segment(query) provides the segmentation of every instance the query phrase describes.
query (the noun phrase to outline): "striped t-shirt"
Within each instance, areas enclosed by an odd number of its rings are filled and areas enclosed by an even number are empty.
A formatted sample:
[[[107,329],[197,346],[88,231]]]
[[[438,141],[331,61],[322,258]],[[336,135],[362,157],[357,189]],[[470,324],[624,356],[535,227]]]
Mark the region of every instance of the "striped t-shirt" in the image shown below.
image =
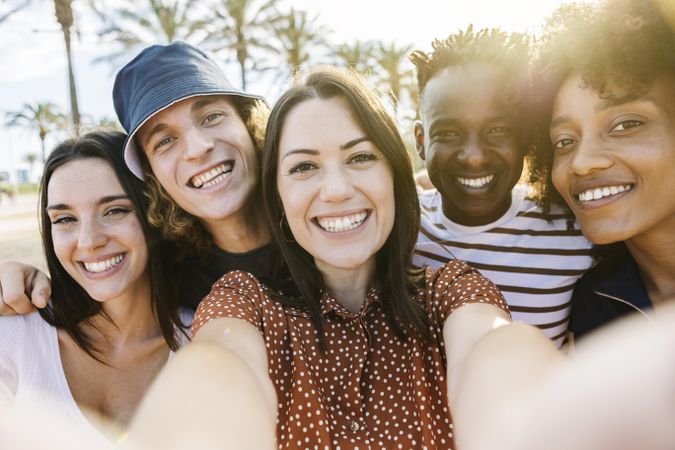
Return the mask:
[[[417,242],[413,261],[416,266],[428,265],[435,269],[453,258],[463,260],[480,271],[500,288],[509,305],[513,319],[537,326],[559,346],[565,344],[570,314],[571,297],[575,283],[591,265],[592,261],[590,254],[591,244],[581,233],[575,222],[573,230],[568,230],[567,224],[571,216],[558,209],[552,209],[550,213],[544,214],[535,202],[526,198],[526,186],[516,186],[513,191],[511,207],[501,218],[491,224],[473,227],[459,225],[446,218],[443,214],[440,194],[435,190],[421,192],[419,196],[422,210],[421,227]]]

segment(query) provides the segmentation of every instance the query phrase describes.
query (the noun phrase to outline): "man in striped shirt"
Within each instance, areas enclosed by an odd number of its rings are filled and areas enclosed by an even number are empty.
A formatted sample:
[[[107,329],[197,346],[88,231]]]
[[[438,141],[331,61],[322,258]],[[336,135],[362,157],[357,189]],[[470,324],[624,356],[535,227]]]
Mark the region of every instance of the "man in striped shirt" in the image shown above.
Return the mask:
[[[529,46],[527,37],[517,34],[509,35],[498,30],[483,30],[475,33],[471,27],[464,32],[459,32],[442,41],[434,41],[432,53],[414,52],[410,58],[417,68],[420,97],[420,117],[414,129],[418,153],[424,161],[434,189],[419,193],[422,210],[421,227],[414,258],[414,264],[437,267],[452,259],[462,259],[477,268],[501,289],[510,307],[513,318],[539,327],[560,346],[565,344],[570,313],[570,301],[575,282],[591,266],[590,244],[583,236],[570,215],[556,210],[545,210],[530,196],[533,186],[517,185],[532,140],[533,108],[526,102],[532,97],[528,84]]]

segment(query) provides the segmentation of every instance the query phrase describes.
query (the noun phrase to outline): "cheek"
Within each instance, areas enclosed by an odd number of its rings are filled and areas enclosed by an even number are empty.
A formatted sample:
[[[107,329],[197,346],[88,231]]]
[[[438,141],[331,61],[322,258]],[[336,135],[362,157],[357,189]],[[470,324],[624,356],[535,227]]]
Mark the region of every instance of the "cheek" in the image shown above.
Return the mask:
[[[554,186],[559,193],[564,196],[567,191],[566,175],[564,165],[562,162],[561,158],[554,158],[554,159],[551,171],[551,176],[552,182]]]
[[[70,233],[62,231],[58,231],[52,230],[52,237],[54,252],[58,260],[64,268],[68,268],[75,250],[77,246],[75,238]]]

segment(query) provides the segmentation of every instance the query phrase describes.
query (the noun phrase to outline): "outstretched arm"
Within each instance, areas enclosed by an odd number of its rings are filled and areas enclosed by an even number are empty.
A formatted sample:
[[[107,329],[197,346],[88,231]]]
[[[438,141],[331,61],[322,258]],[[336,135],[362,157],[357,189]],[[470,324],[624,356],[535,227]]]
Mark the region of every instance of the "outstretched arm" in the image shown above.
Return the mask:
[[[46,274],[32,266],[15,261],[9,261],[0,261],[0,315],[26,314],[32,312],[37,308],[43,308],[46,306],[51,293],[50,281]]]
[[[455,420],[457,445],[460,450],[485,450],[497,448],[504,450],[560,450],[572,448],[576,450],[611,450],[622,449],[661,450],[675,448],[675,381],[675,305],[661,312],[662,326],[654,326],[636,318],[615,324],[586,339],[578,346],[574,357],[566,358],[559,354],[545,336],[532,327],[520,324],[499,325],[473,337],[473,342],[462,342],[458,335],[464,327],[490,321],[489,312],[464,310],[470,307],[478,308],[485,305],[466,305],[449,317],[444,327],[444,339],[447,344],[450,406]],[[470,317],[478,313],[482,318]]]
[[[130,441],[148,448],[185,449],[213,449],[226,448],[249,449],[275,449],[277,401],[275,391],[268,376],[266,352],[263,339],[256,327],[242,320],[230,318],[219,318],[209,322],[199,330],[193,341],[175,355],[159,375],[141,405],[129,433]]]

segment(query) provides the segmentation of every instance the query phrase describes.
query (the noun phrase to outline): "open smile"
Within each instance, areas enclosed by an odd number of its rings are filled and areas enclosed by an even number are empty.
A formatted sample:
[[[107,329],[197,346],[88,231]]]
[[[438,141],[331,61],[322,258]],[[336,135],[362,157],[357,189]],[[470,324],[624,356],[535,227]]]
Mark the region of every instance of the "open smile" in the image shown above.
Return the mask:
[[[352,214],[337,216],[317,216],[311,220],[323,230],[330,233],[339,233],[353,230],[362,226],[366,221],[370,215],[370,210],[364,210]]]
[[[105,274],[113,272],[124,260],[126,256],[126,253],[121,253],[103,260],[95,261],[78,261],[79,265],[84,269],[85,273],[93,275]]]
[[[234,161],[230,160],[222,163],[214,167],[192,177],[188,184],[191,187],[198,189],[202,189],[210,187],[220,183],[225,180],[232,171],[234,165]]]
[[[622,185],[615,185],[599,187],[582,191],[575,195],[575,199],[580,202],[588,202],[595,201],[616,196],[629,191],[633,188],[633,184],[624,184]]]
[[[455,182],[465,188],[474,189],[482,189],[487,187],[491,185],[494,181],[496,177],[495,174],[488,174],[488,175],[477,177],[455,176]]]

